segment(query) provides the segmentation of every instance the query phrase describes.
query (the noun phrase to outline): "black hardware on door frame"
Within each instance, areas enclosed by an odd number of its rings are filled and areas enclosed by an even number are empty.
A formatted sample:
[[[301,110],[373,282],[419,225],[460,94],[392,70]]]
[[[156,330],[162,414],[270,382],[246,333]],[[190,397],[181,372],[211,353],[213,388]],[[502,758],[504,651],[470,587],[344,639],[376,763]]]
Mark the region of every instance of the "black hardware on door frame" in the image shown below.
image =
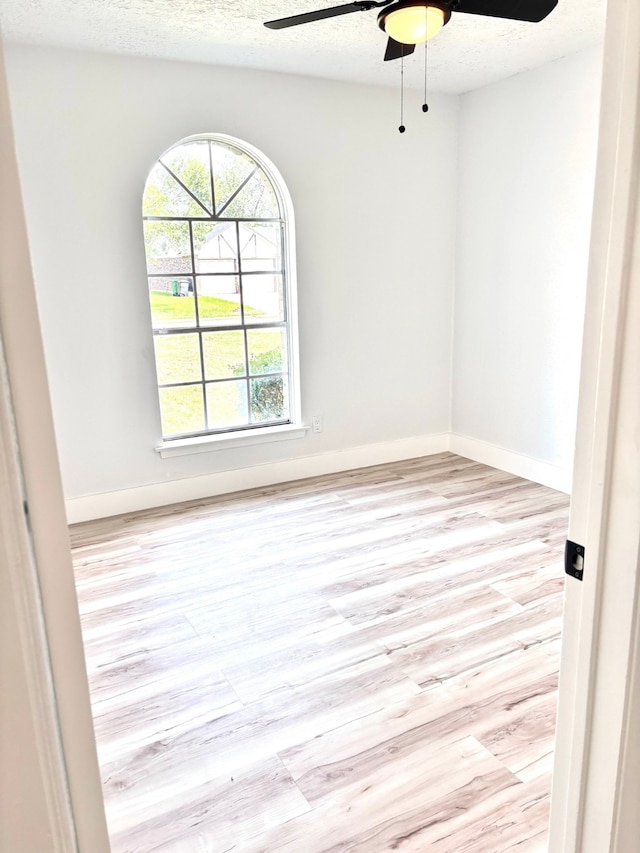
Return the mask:
[[[565,547],[565,572],[580,581],[583,581],[584,561],[585,551],[584,546],[571,541],[567,540]]]

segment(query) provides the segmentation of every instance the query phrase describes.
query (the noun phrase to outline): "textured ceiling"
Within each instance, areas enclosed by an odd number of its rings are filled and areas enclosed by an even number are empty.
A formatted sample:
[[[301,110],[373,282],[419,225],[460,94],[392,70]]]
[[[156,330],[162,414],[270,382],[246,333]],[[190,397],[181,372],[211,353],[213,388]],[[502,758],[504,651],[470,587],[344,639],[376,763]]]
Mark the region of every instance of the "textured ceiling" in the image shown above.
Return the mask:
[[[398,62],[383,63],[385,38],[377,26],[375,9],[278,31],[266,30],[263,21],[336,4],[337,0],[131,0],[0,0],[0,23],[6,40],[65,46],[138,55],[258,68],[368,83],[397,85]],[[430,90],[455,93],[471,90],[581,49],[602,39],[606,0],[559,0],[557,8],[540,24],[518,23],[455,13],[447,26],[429,44]],[[419,86],[422,79],[421,48],[407,61],[406,84]]]

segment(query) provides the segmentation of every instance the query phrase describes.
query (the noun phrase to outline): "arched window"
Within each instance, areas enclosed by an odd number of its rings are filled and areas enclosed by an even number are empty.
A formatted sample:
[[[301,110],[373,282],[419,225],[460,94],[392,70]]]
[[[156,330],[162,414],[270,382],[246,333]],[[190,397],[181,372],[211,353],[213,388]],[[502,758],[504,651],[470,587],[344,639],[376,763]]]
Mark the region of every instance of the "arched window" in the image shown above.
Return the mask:
[[[212,135],[185,139],[165,152],[151,170],[145,186],[143,201],[144,236],[163,439],[179,439],[288,424],[297,421],[296,350],[292,292],[291,204],[283,182],[272,165],[249,145],[225,136]]]

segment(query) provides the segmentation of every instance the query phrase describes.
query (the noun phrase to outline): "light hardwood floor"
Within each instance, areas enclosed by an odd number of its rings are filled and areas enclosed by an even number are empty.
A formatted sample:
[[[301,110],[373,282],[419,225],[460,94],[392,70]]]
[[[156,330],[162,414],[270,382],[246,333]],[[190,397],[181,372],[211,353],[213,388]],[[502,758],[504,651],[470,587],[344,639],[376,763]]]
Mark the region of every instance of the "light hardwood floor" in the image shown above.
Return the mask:
[[[563,581],[561,554],[567,530],[567,496],[450,454],[441,455],[77,525],[71,533],[96,732],[113,853],[315,853],[400,851],[404,853],[526,853],[545,849],[554,729]]]

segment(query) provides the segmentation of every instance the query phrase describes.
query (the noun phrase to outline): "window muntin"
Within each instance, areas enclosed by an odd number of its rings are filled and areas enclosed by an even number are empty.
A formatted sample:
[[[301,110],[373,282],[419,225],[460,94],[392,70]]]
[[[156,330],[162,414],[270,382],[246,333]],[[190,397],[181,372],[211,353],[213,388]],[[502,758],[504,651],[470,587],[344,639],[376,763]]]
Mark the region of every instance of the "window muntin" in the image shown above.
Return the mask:
[[[180,142],[161,157],[149,174],[143,197],[144,238],[163,438],[178,439],[290,423],[295,409],[292,375],[292,335],[286,263],[287,240],[285,206],[279,189],[257,157],[229,142],[213,137]]]

